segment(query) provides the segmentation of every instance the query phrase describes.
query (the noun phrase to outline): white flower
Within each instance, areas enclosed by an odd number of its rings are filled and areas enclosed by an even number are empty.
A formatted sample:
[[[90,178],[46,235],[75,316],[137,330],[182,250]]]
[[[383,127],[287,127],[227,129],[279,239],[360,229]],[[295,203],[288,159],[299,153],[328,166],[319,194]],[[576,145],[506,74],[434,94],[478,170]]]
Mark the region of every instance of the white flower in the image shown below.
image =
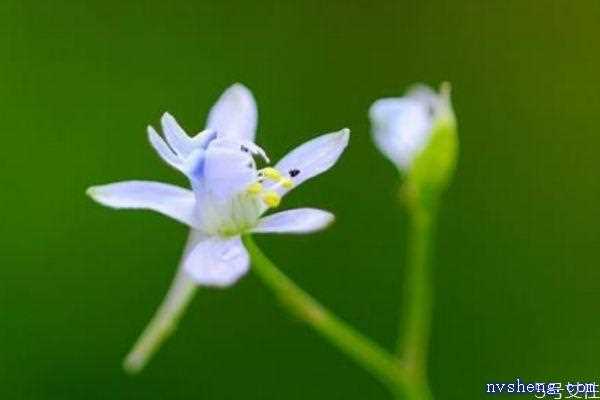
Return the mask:
[[[449,95],[447,86],[443,86],[439,94],[428,87],[423,85],[416,85],[404,97],[396,98],[386,98],[378,100],[370,107],[369,114],[372,125],[372,130],[374,141],[379,150],[401,170],[405,172],[410,169],[415,158],[424,150],[430,139],[436,122],[442,118],[453,117],[449,101]]]
[[[315,138],[293,150],[273,167],[257,169],[254,155],[268,163],[266,152],[254,143],[257,120],[256,106],[251,92],[241,84],[235,84],[224,92],[209,114],[206,130],[193,137],[188,136],[171,115],[166,112],[161,119],[165,142],[152,127],[148,128],[149,140],[163,160],[186,175],[191,183],[192,190],[162,183],[146,181],[129,181],[91,187],[88,192],[93,199],[106,206],[122,209],[147,209],[157,211],[191,227],[193,244],[190,251],[186,252],[182,267],[200,285],[224,287],[231,285],[247,272],[249,265],[249,256],[241,241],[241,235],[245,233],[308,233],[324,228],[333,221],[334,216],[326,211],[310,208],[293,209],[262,217],[268,209],[278,206],[282,197],[294,187],[332,167],[348,144],[350,130],[346,129]]]

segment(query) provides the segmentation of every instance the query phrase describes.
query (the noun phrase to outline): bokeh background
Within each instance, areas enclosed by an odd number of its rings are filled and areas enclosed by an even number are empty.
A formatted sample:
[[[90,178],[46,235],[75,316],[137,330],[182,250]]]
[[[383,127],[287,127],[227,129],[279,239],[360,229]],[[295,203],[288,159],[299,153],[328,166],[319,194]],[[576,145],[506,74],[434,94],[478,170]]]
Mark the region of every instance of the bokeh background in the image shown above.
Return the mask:
[[[393,346],[398,318],[405,250],[405,216],[396,205],[397,173],[372,147],[366,113],[371,102],[382,96],[399,95],[410,83],[451,81],[460,128],[461,156],[454,184],[446,195],[439,226],[435,269],[436,305],[429,373],[438,399],[484,399],[485,382],[521,379],[532,381],[600,381],[600,333],[599,202],[598,158],[600,115],[600,2],[594,1],[263,1],[38,1],[4,0],[0,6],[0,113],[2,121],[0,259],[0,398],[10,399],[387,399],[387,392],[376,381],[282,309],[252,273],[230,290],[201,290],[177,331],[142,375],[128,378],[120,368],[121,360],[164,296],[186,237],[186,227],[150,212],[118,212],[100,207],[83,194],[88,185],[134,178],[185,184],[181,176],[161,163],[146,142],[145,127],[170,110],[190,132],[201,130],[209,107],[227,86],[239,80],[254,90],[260,109],[259,143],[276,159],[311,136],[349,126],[353,132],[350,148],[336,168],[287,197],[283,206],[316,205],[336,211],[338,223],[327,232],[306,237],[260,237],[261,247],[299,284],[362,331],[389,347]]]

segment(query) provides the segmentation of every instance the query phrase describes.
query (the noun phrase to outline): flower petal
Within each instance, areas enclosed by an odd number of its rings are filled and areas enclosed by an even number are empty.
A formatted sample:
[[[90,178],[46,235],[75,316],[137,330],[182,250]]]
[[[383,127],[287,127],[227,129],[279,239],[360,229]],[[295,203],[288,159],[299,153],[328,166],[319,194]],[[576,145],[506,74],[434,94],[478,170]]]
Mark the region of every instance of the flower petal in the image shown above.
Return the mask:
[[[223,287],[231,286],[248,271],[249,263],[249,256],[241,241],[240,236],[231,238],[210,237],[200,241],[192,251],[188,255],[184,261],[183,268],[198,284],[206,286]]]
[[[440,106],[441,100],[440,95],[433,90],[429,87],[423,84],[418,83],[410,87],[407,92],[406,97],[414,100],[430,108],[431,111],[435,111]]]
[[[168,164],[178,170],[182,171],[182,165],[180,160],[177,156],[162,138],[158,134],[152,126],[148,126],[148,138],[152,146],[163,160]]]
[[[298,234],[314,232],[325,228],[333,222],[335,218],[333,214],[323,210],[311,208],[299,208],[276,213],[262,218],[252,232],[257,233],[287,233]]]
[[[235,195],[245,190],[247,186],[256,180],[256,170],[254,161],[251,155],[240,150],[229,147],[211,143],[205,154],[203,171],[203,175],[205,186],[217,200],[222,201],[229,200]]]
[[[244,86],[238,83],[227,89],[221,96],[210,112],[207,123],[207,128],[217,131],[220,137],[224,138],[254,141],[257,122],[257,110],[255,101],[250,91]]]
[[[200,148],[205,149],[217,136],[217,132],[211,129],[207,129],[200,132],[195,136],[191,140],[194,148]]]
[[[185,157],[193,150],[193,144],[192,140],[177,122],[173,116],[168,113],[164,113],[161,119],[161,123],[164,135],[169,145],[177,155]]]
[[[369,113],[372,124],[374,142],[381,152],[401,169],[405,170],[409,168],[414,157],[425,145],[428,139],[434,113],[436,109],[436,97],[431,90],[419,87],[407,96],[402,98],[387,98],[376,101],[371,107]]]
[[[331,168],[336,162],[348,144],[350,129],[342,129],[341,131],[322,135],[303,144],[290,152],[281,160],[276,164],[275,168],[287,177],[291,179],[296,186],[309,179]],[[278,193],[285,194],[288,190],[282,187],[278,187]]]
[[[117,209],[146,209],[155,211],[170,217],[178,221],[193,227],[198,224],[194,217],[195,198],[192,191],[175,186],[158,182],[144,181],[125,181],[104,185],[91,187],[87,190],[87,194],[100,204]]]

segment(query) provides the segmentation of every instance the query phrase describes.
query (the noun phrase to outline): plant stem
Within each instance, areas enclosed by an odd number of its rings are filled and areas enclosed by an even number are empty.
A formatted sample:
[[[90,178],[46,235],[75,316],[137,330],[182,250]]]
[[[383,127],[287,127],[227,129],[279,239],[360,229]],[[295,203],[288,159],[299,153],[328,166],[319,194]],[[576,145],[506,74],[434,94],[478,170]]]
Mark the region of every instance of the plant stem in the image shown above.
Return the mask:
[[[411,380],[417,388],[415,400],[431,399],[432,395],[428,386],[427,371],[427,362],[433,303],[432,276],[429,259],[435,223],[436,207],[432,205],[427,206],[414,199],[409,199],[408,208],[410,218],[408,260],[404,300],[401,311],[403,317],[397,351],[397,358],[406,369]]]
[[[360,333],[326,309],[312,297],[301,289],[275,266],[261,251],[250,236],[246,235],[243,240],[250,254],[253,264],[253,269],[266,286],[270,288],[284,305],[293,313],[303,320],[340,350],[353,359],[361,366],[372,374],[390,389],[392,393],[401,398],[412,391],[404,370],[390,354],[373,341]]]
[[[184,311],[196,292],[197,286],[193,280],[187,275],[180,265],[178,270],[165,298],[153,317],[136,342],[132,349],[126,357],[124,361],[123,366],[126,372],[133,374],[140,372],[145,366],[153,355],[160,347],[165,340],[174,332],[181,317]],[[182,259],[183,260],[195,242],[195,233],[191,231]]]

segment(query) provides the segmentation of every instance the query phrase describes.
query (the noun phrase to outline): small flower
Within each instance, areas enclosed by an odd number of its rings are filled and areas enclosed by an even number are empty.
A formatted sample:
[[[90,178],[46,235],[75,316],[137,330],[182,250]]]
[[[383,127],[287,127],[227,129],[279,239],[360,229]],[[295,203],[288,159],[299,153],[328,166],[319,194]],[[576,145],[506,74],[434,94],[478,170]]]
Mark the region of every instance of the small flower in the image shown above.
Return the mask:
[[[403,172],[408,172],[414,164],[414,160],[422,153],[430,142],[434,132],[442,124],[448,124],[454,126],[454,116],[451,108],[448,85],[443,85],[439,94],[428,87],[423,85],[415,85],[404,97],[396,98],[386,98],[378,100],[371,106],[369,113],[372,125],[372,130],[374,141],[379,150]]]
[[[88,188],[88,194],[99,203],[116,209],[147,209],[159,212],[191,227],[193,244],[183,260],[183,268],[200,285],[222,287],[230,286],[248,271],[249,256],[241,241],[241,235],[247,233],[308,233],[324,228],[335,218],[330,212],[312,208],[293,209],[265,216],[265,212],[279,205],[282,197],[299,184],[331,168],[338,159],[349,142],[349,129],[320,136],[294,149],[273,167],[257,168],[255,157],[265,163],[270,162],[265,151],[254,143],[257,120],[256,106],[251,92],[241,84],[236,84],[226,90],[210,112],[206,129],[193,137],[188,136],[172,116],[166,112],[161,120],[164,139],[150,126],[148,132],[150,143],[165,162],[183,173],[189,179],[192,190],[162,183],[146,181],[127,181]]]

